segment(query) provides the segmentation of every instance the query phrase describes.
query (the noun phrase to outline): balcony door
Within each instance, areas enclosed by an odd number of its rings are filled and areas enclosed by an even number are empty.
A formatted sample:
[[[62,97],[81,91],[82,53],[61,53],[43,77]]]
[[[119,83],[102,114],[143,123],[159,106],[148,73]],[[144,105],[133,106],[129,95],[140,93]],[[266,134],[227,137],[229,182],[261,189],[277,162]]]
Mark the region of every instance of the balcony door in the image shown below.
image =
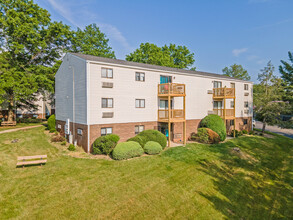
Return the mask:
[[[222,109],[223,107],[223,102],[221,101],[214,101],[214,109]]]
[[[160,78],[160,84],[168,83],[172,83],[172,77],[170,76],[165,76],[161,75]]]
[[[168,100],[162,100],[161,98],[159,108],[161,110],[168,110]],[[171,110],[173,107],[173,101],[171,98]]]

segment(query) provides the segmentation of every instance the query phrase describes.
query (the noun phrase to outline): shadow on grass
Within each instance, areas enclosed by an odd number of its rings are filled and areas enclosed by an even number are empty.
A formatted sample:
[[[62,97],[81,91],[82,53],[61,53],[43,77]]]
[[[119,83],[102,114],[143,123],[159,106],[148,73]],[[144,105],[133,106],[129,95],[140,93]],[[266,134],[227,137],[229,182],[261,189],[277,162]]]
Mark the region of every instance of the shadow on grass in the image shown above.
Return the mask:
[[[170,149],[170,152],[166,151],[163,155],[188,164],[200,164],[197,168],[197,170],[211,176],[213,180],[214,190],[201,191],[197,192],[212,203],[215,209],[219,210],[224,216],[230,219],[290,219],[293,215],[293,192],[292,171],[293,165],[292,156],[292,151],[293,141],[284,137],[277,137],[273,139],[269,139],[261,137],[241,137],[222,144],[209,146],[201,145],[188,146],[187,148]],[[232,148],[238,146],[243,152],[251,157],[243,159],[236,155],[230,153]]]

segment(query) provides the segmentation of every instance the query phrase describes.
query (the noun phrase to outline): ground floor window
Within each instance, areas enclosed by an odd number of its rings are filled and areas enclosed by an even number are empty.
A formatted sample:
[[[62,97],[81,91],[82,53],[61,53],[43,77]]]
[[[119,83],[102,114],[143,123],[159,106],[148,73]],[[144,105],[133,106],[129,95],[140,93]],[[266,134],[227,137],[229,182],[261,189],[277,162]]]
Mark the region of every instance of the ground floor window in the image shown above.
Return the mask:
[[[243,120],[244,125],[247,125],[248,124],[248,120],[246,119]]]
[[[135,128],[135,134],[139,134],[140,132],[144,131],[144,125],[136,125]]]
[[[106,136],[104,135],[112,134],[112,127],[107,127],[109,128],[101,128],[101,136]]]
[[[234,120],[230,120],[230,126],[234,126]]]
[[[83,134],[83,130],[79,128],[78,127],[77,132],[78,135],[82,135]]]

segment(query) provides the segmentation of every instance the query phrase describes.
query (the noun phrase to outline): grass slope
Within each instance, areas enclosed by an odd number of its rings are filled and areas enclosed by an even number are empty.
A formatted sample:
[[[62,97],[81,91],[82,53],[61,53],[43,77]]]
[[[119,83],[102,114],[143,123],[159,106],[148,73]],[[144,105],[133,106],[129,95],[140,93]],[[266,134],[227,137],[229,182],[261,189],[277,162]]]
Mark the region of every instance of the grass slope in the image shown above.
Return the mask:
[[[293,216],[292,209],[292,160],[292,153],[293,139],[278,136],[272,139],[261,137],[241,137],[222,144],[210,146],[198,144],[190,144],[186,148],[178,147],[169,149],[160,155],[138,158],[126,161],[113,161],[73,158],[65,155],[50,144],[47,137],[43,132],[44,128],[36,128],[25,131],[0,134],[0,219],[14,218],[21,219],[67,219],[96,219],[100,218],[129,219],[171,218],[204,219],[266,219],[289,218]],[[34,155],[36,154],[48,154],[48,164],[42,167],[37,166],[15,169],[16,155]],[[244,153],[249,154],[251,159],[242,159],[230,153],[230,149],[236,146],[240,147]],[[19,138],[21,142],[12,144],[9,140]]]
[[[0,126],[0,131],[8,130],[13,129],[26,127],[31,126],[40,125],[44,123],[42,122],[40,123],[17,123],[16,126],[4,126],[6,127]]]

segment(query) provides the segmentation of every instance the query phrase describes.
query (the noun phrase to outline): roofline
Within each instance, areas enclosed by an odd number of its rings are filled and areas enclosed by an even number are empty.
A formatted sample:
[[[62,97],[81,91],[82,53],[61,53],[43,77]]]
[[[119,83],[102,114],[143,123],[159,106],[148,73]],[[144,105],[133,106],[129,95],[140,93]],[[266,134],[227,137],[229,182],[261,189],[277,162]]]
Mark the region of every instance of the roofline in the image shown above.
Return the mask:
[[[223,77],[222,75],[214,73],[210,73],[206,72],[189,70],[184,69],[180,69],[168,67],[165,67],[171,70],[165,70],[159,69],[159,67],[161,68],[165,66],[152,65],[152,64],[139,63],[135,62],[116,59],[106,58],[111,60],[116,61],[114,60],[130,63],[134,65],[121,64],[113,62],[101,61],[97,61],[89,59],[86,59],[77,55],[80,55],[77,53],[68,53],[76,57],[84,60],[90,63],[102,64],[106,65],[122,67],[134,68],[142,70],[149,70],[159,72],[182,75],[186,75],[191,76],[206,78],[212,78],[226,80],[236,81],[240,82],[253,84],[253,82],[239,79],[227,76]],[[137,64],[143,64],[147,66],[145,67],[137,66],[139,65]],[[79,54],[82,56],[92,56],[94,55]],[[209,74],[214,74],[212,75],[204,75],[204,73]],[[177,70],[185,71],[187,72],[181,72]],[[98,57],[99,59],[98,55],[93,57]],[[158,69],[156,68],[154,67],[158,67]],[[199,72],[201,73],[203,74],[199,74]]]

